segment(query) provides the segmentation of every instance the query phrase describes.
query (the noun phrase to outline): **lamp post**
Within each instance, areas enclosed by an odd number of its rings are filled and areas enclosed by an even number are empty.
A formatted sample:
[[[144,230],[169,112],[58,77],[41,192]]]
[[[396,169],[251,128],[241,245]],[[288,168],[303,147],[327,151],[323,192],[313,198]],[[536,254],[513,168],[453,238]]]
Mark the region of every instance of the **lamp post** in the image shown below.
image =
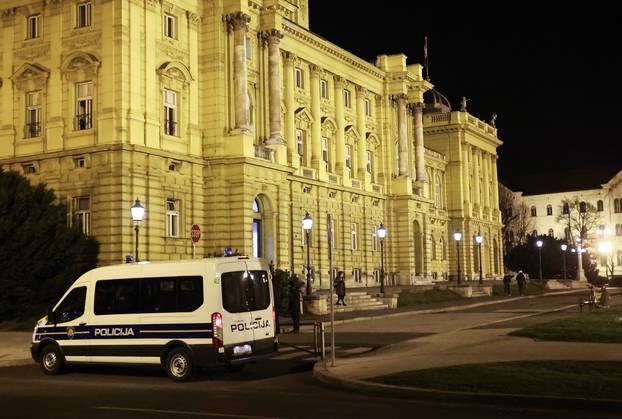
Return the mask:
[[[141,204],[137,196],[135,203],[131,208],[131,213],[132,219],[135,223],[135,261],[139,263],[139,222],[143,221],[144,217],[145,208]]]
[[[541,282],[543,280],[542,269],[542,262],[541,249],[543,245],[543,241],[541,240],[537,240],[536,243],[537,246],[539,251],[539,277]]]
[[[459,244],[462,236],[461,231],[457,230],[454,234],[454,240],[456,241],[457,257],[457,284],[459,285],[461,284],[460,269],[460,261]]]
[[[482,263],[482,246],[483,238],[480,233],[479,231],[475,237],[475,240],[478,245],[479,255],[479,284],[481,285],[483,284]]]
[[[311,217],[307,211],[302,221],[304,231],[305,231],[307,247],[307,263],[306,286],[306,294],[311,296],[312,290],[311,282],[310,263],[310,247],[311,245],[309,236],[312,228],[313,222]]]
[[[383,224],[381,223],[377,230],[377,234],[380,240],[381,250],[381,264],[380,287],[380,293],[384,295],[385,290],[384,285],[384,278],[385,274],[384,269],[384,240],[386,236],[387,230]]]
[[[565,280],[567,279],[566,270],[566,258],[567,244],[563,244],[562,243],[561,248],[563,255],[563,279]]]
[[[608,255],[611,254],[611,280],[613,280],[614,269],[613,250],[613,246],[611,242],[606,238],[612,234],[612,230],[608,228],[600,228],[597,230],[598,236],[602,238],[598,245],[600,253],[604,255],[605,261],[606,277],[608,277],[609,272],[609,268]]]

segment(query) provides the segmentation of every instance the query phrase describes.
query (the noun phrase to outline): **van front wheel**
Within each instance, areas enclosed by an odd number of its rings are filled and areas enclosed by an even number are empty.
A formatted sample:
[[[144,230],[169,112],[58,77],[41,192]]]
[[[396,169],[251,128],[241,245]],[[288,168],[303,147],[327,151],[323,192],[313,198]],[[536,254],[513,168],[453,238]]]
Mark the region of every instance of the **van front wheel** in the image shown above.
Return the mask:
[[[49,344],[41,351],[40,360],[40,365],[43,372],[47,375],[55,375],[60,373],[64,365],[64,358],[62,353],[57,345],[53,344]]]
[[[184,348],[176,348],[169,352],[166,359],[165,368],[167,374],[173,381],[187,381],[192,377],[193,367],[193,361],[190,352]]]

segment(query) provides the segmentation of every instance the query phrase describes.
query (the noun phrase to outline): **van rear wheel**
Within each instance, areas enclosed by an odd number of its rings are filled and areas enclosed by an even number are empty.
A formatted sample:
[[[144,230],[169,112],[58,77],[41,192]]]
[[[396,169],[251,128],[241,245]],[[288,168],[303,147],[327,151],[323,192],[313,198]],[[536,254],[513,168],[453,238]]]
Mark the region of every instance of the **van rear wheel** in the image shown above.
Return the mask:
[[[169,352],[166,359],[165,368],[167,374],[173,381],[188,381],[192,376],[194,367],[192,357],[189,351],[184,348],[176,348]]]
[[[64,357],[58,346],[54,344],[50,344],[45,346],[40,355],[40,366],[43,372],[47,375],[55,375],[60,374],[62,370],[64,365]]]

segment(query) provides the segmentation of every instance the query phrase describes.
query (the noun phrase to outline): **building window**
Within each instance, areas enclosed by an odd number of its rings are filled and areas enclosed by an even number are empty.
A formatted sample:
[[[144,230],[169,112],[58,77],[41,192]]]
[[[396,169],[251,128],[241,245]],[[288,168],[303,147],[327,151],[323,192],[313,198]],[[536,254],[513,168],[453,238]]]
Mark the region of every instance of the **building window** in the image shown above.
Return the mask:
[[[301,165],[304,161],[306,145],[306,133],[304,130],[300,129],[296,129],[296,133],[297,151],[301,158]]]
[[[177,30],[176,17],[172,15],[166,14],[164,14],[164,34],[165,36],[173,39],[177,39]]]
[[[39,37],[40,35],[40,16],[38,13],[37,15],[29,16],[27,19],[27,39],[34,39]]]
[[[325,162],[327,171],[329,170],[330,166],[329,142],[328,138],[323,137],[321,141],[322,149],[322,160]]]
[[[351,145],[346,145],[345,148],[345,163],[349,173],[351,177],[352,175],[352,149]]]
[[[328,84],[326,80],[322,79],[320,81],[320,90],[321,98],[326,99],[330,98],[329,97],[328,90]]]
[[[378,245],[377,227],[378,226],[374,225],[372,227],[372,251],[377,251]]]
[[[533,236],[537,236],[538,234],[537,230],[533,230],[532,233]]]
[[[166,237],[179,237],[179,223],[180,213],[179,209],[180,205],[180,201],[170,198],[166,202]]]
[[[93,83],[89,81],[90,82],[81,82],[76,85],[76,130],[84,130],[92,128],[92,114],[93,92]]]
[[[617,197],[615,200],[614,198],[614,213],[620,213],[620,209],[621,205],[620,206],[620,201]]]
[[[40,103],[41,91],[35,91],[33,92],[28,92],[26,95],[26,118],[25,137],[30,138],[39,137],[41,130],[41,107]]]
[[[436,208],[442,208],[442,184],[440,176],[437,175],[435,179],[435,204]]]
[[[84,157],[79,157],[74,159],[74,164],[76,168],[82,168],[86,167],[86,161]]]
[[[353,272],[354,282],[357,283],[361,283],[362,281],[361,272],[360,268],[353,268]]]
[[[566,215],[569,214],[569,204],[567,203],[565,203],[563,204],[562,213]]]
[[[76,23],[78,28],[89,26],[91,26],[91,13],[92,11],[91,2],[86,2],[77,5],[77,10]]]
[[[441,236],[440,240],[441,248],[441,254],[442,260],[446,260],[447,258],[447,256],[446,245],[444,240]]]
[[[598,200],[597,203],[597,211],[601,212],[604,211],[604,205],[602,200]]]
[[[304,82],[303,73],[302,69],[298,68],[295,68],[295,84],[297,88],[303,89],[304,87]]]
[[[90,235],[91,229],[90,224],[91,226],[91,219],[90,197],[74,197],[73,200],[73,213],[72,217],[73,221],[73,225],[81,231],[85,235]]]
[[[586,213],[587,211],[587,206],[586,202],[581,201],[579,206],[580,210],[580,213]]]
[[[37,173],[37,169],[35,165],[33,164],[24,164],[23,167],[24,173],[27,174],[33,174]]]
[[[246,59],[249,60],[253,59],[252,58],[252,42],[250,37],[246,37],[245,48]]]
[[[436,260],[437,259],[437,255],[436,250],[437,252],[436,246],[436,242],[433,236],[430,237],[431,243],[431,258],[432,260]]]
[[[358,246],[357,229],[357,225],[356,223],[352,223],[351,226],[351,240],[352,250],[358,250]]]
[[[164,126],[166,135],[177,136],[177,107],[176,92],[170,90],[164,89]]]
[[[537,215],[537,211],[535,206],[532,206],[531,209],[531,215],[532,217],[536,217]]]
[[[555,236],[554,235],[554,231],[553,229],[549,229],[548,231],[548,235],[551,237]]]
[[[369,174],[373,174],[373,173],[374,163],[373,165],[374,159],[373,152],[371,151],[367,151],[367,163],[366,167],[367,171]]]
[[[344,106],[348,108],[351,108],[351,94],[349,90],[345,89],[344,88],[343,93]]]
[[[549,205],[547,205],[547,216],[552,216],[552,207],[549,203]]]
[[[365,115],[367,116],[371,116],[371,102],[369,99],[365,99],[364,104],[365,102]]]
[[[618,251],[617,254],[617,264],[618,266],[622,266],[622,251]]]

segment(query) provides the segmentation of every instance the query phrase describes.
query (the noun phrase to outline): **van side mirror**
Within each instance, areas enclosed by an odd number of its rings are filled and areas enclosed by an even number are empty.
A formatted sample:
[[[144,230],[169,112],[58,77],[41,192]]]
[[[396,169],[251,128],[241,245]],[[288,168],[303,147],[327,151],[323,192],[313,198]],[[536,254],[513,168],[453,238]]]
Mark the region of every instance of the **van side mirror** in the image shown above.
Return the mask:
[[[55,324],[53,325],[56,326],[56,317],[54,311],[53,312],[52,308],[48,308],[47,315],[48,324],[49,323]]]

